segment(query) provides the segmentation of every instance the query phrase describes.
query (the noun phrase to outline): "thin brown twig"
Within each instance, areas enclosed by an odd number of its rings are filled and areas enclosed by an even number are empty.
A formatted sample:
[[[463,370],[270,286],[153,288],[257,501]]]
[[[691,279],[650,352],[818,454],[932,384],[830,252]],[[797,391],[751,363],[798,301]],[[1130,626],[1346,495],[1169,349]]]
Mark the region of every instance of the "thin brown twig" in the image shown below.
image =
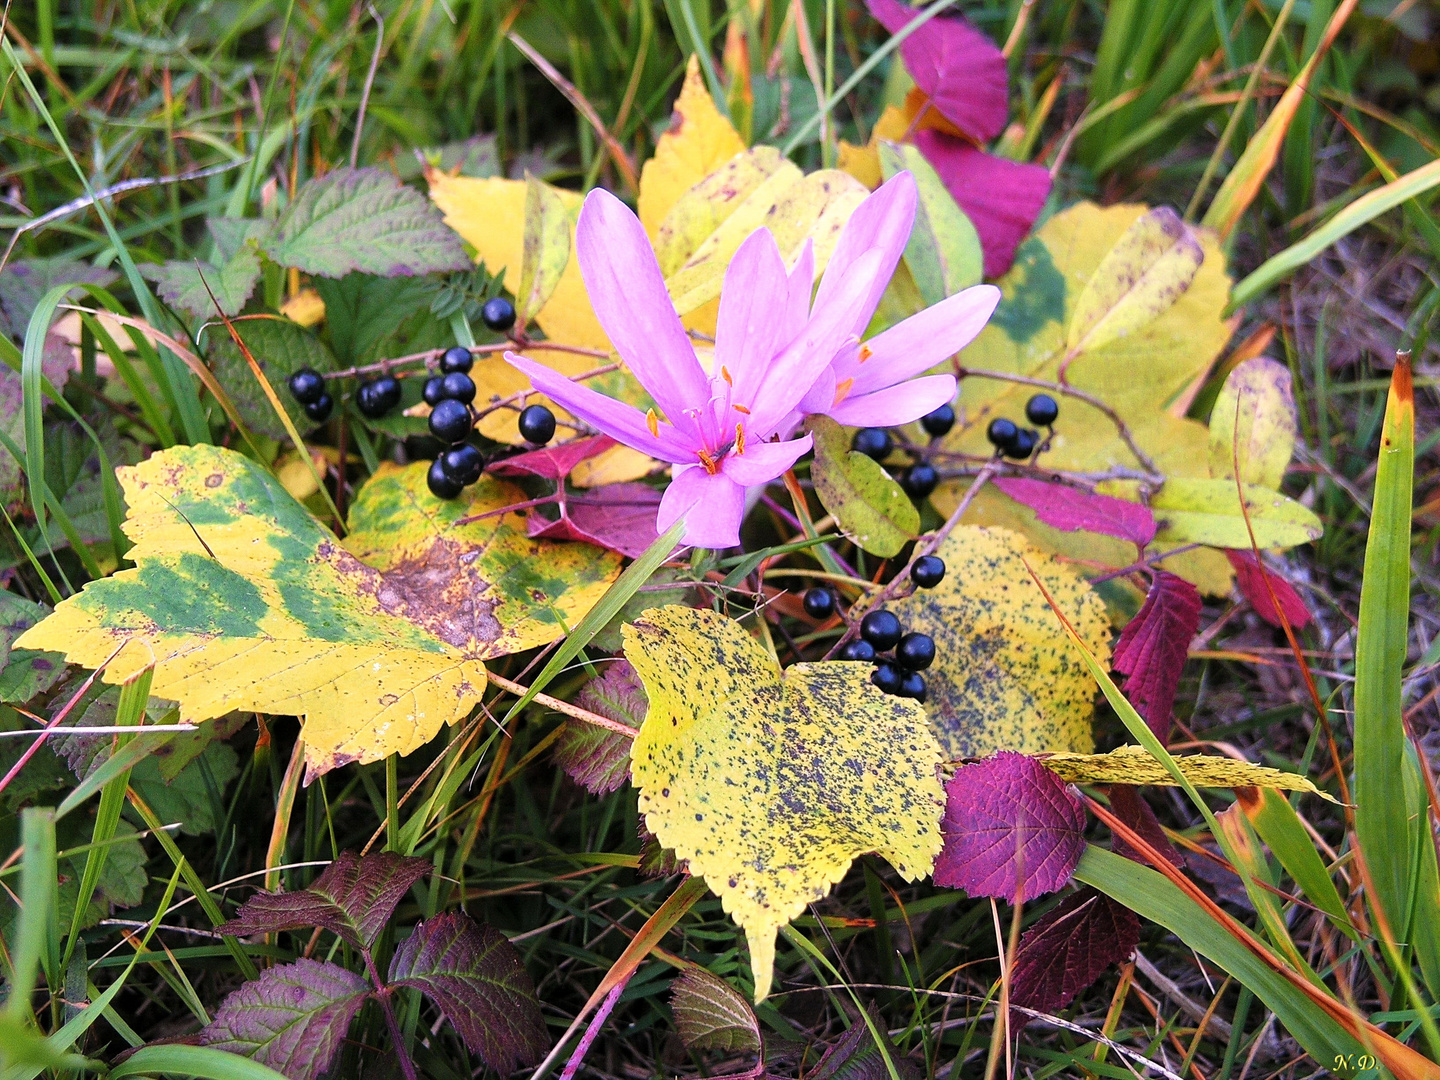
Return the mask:
[[[453,346],[426,350],[398,357],[384,359],[370,363],[323,374],[324,379],[343,379],[378,373],[387,374],[399,367],[424,362],[427,367],[432,365]],[[609,353],[602,350],[545,341],[528,343],[526,347],[539,351],[547,350],[601,358],[609,357]],[[511,341],[468,346],[472,355],[487,355],[519,348],[521,344]],[[603,371],[617,370],[618,365],[612,364]]]
[[[367,4],[368,11],[377,24],[375,45],[363,87],[358,109],[350,156],[350,167],[355,168],[358,164],[358,158],[366,113],[369,99],[383,49],[385,27],[383,19],[373,4]]]
[[[573,718],[633,739],[639,734],[638,729],[610,719],[537,691],[533,696],[533,700],[553,710]],[[523,697],[530,692],[529,688],[493,672],[487,672],[488,679],[497,686],[519,697]]]

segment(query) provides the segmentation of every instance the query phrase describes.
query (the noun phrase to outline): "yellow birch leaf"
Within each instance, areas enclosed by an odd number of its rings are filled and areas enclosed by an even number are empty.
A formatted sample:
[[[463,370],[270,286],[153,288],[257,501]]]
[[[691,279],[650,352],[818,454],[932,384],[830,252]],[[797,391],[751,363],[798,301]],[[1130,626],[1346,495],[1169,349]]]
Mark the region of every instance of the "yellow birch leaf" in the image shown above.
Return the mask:
[[[311,288],[305,288],[285,302],[279,310],[282,315],[304,327],[311,327],[323,321],[325,316],[325,303],[317,291]],[[124,335],[120,335],[120,340],[128,340]]]
[[[1213,478],[1234,478],[1237,458],[1240,479],[1246,483],[1278,490],[1293,454],[1297,431],[1297,421],[1289,367],[1266,357],[1256,357],[1240,364],[1229,373],[1212,409],[1209,426],[1210,473]]]
[[[302,716],[308,778],[350,761],[369,762],[412,751],[471,711],[486,686],[485,658],[555,640],[584,615],[618,573],[618,560],[588,545],[559,545],[529,540],[514,522],[498,515],[407,548],[408,558],[385,573],[355,557],[262,467],[231,450],[206,445],[173,447],[119,473],[129,510],[124,526],[136,567],[89,584],[26,634],[32,648],[61,650],[73,664],[105,668],[104,681],[120,684],[154,663],[153,694],[178,702],[182,721],[199,722],[239,710]],[[422,494],[409,513],[431,523],[466,508]],[[518,489],[496,489],[483,482],[475,487],[481,508],[522,498]],[[552,572],[568,561],[561,548],[577,548],[588,560],[578,576],[564,581]],[[409,489],[423,491],[424,463],[409,467]],[[389,529],[396,543],[407,541],[418,525]],[[373,496],[361,489],[359,524]]]
[[[656,467],[656,461],[640,451],[618,444],[594,457],[581,462],[571,471],[570,480],[578,488],[593,488],[615,483],[637,480],[650,474]]]
[[[688,189],[746,148],[736,131],[717,109],[706,88],[697,57],[693,55],[689,58],[684,84],[674,105],[669,130],[659,137],[654,156],[642,166],[637,214],[647,233],[653,240],[670,209]]]
[[[921,589],[888,605],[908,631],[928,633],[936,643],[936,660],[926,674],[930,723],[949,760],[984,756],[1001,749],[1033,754],[1051,751],[1090,751],[1093,747],[1092,719],[1095,682],[1026,567],[1033,569],[1098,661],[1105,665],[1110,655],[1110,628],[1105,606],[1088,582],[1073,570],[1006,529],[961,526],[935,552],[946,562],[947,575],[935,589]]]
[[[721,897],[724,908],[747,933],[757,1003],[767,996],[772,982],[775,934],[810,903],[824,898],[858,855],[878,851],[908,881],[929,874],[941,845],[939,821],[945,799],[937,775],[941,754],[918,703],[882,693],[869,682],[868,663],[801,663],[785,669],[737,623],[717,613],[673,605],[650,610],[623,629],[626,656],[644,684],[649,700],[647,715],[631,750],[631,771],[648,827]]]
[[[1127,744],[1105,754],[1056,753],[1040,761],[1065,781],[1073,783],[1177,786],[1174,778],[1161,762],[1141,745]],[[1177,755],[1173,758],[1180,770],[1191,783],[1199,787],[1230,788],[1251,786],[1316,794],[1330,801],[1336,801],[1304,776],[1222,756],[1206,755]]]

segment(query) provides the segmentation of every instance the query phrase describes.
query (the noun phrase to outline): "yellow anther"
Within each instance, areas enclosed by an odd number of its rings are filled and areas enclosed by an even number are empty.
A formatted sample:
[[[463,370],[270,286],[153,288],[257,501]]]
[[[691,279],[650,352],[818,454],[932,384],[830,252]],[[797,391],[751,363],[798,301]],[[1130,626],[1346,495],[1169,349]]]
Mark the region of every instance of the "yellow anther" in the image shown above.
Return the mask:
[[[861,346],[858,355],[858,362],[862,363],[868,360],[873,355],[873,351],[868,344]]]
[[[848,378],[837,384],[835,397],[833,404],[838,405],[847,397],[854,383],[854,378]]]
[[[733,408],[745,415],[750,415],[751,411],[749,408],[739,404],[734,404]]]
[[[737,455],[743,456],[745,449],[745,433],[742,423],[737,423],[735,429],[735,447]]]
[[[704,449],[697,450],[697,455],[709,475],[715,475],[718,471],[718,466],[714,458]]]
[[[653,436],[658,437],[658,417],[654,409],[650,408],[647,412],[645,417],[648,429]]]
[[[726,382],[729,385],[733,388],[733,380],[726,366],[722,365],[721,372],[722,377]]]

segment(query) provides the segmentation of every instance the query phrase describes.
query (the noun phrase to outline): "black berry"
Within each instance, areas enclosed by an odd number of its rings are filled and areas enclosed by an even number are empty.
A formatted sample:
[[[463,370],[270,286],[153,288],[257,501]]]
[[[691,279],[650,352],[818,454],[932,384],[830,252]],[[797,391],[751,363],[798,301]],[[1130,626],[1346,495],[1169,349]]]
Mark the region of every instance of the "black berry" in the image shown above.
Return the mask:
[[[804,609],[807,615],[814,619],[827,619],[834,613],[836,604],[834,593],[823,587],[815,587],[807,590],[803,595],[802,601]]]
[[[484,460],[478,448],[467,441],[446,451],[438,458],[447,477],[463,486],[468,486],[476,482],[483,472]]]
[[[433,436],[443,443],[454,445],[464,441],[471,432],[471,418],[468,406],[458,401],[446,399],[435,406],[429,417],[429,429]]]
[[[927,690],[924,678],[917,671],[909,671],[902,676],[898,690],[898,696],[912,698],[922,703],[926,700]]]
[[[933,588],[943,580],[946,570],[944,561],[936,555],[926,555],[917,560],[911,569],[911,577],[917,586],[928,589]]]
[[[898,668],[892,663],[887,661],[878,663],[871,675],[871,682],[884,693],[895,694],[900,690],[902,682],[902,676]]]
[[[919,500],[928,496],[938,484],[938,474],[933,466],[925,462],[920,462],[911,466],[901,478],[900,483],[903,490],[913,499]]]
[[[462,372],[456,371],[443,375],[441,391],[444,398],[455,400],[467,405],[474,400],[476,393],[476,386],[470,376]]]
[[[442,373],[449,373],[453,372],[468,373],[473,366],[474,358],[469,349],[462,346],[456,346],[449,349],[441,356],[440,369]]]
[[[482,306],[481,317],[486,327],[493,331],[503,333],[511,329],[516,321],[516,312],[512,302],[502,297],[493,297]]]
[[[861,621],[861,634],[863,639],[867,641],[879,652],[884,652],[892,648],[901,640],[902,628],[897,616],[887,610],[880,610],[867,613]]]
[[[444,400],[443,381],[443,376],[432,376],[425,382],[423,390],[423,400],[432,407],[438,405],[440,401]]]
[[[903,636],[896,647],[896,661],[902,667],[911,671],[919,671],[929,667],[935,658],[935,645],[931,636],[913,631]]]
[[[849,642],[840,650],[839,659],[847,661],[860,661],[869,662],[874,660],[876,656],[876,651],[873,645],[862,639],[857,639]]]
[[[399,381],[392,376],[385,376],[379,379],[361,383],[355,394],[355,402],[362,414],[371,418],[378,418],[386,414],[400,401],[401,389]]]
[[[1013,421],[1002,417],[992,420],[987,428],[987,438],[993,446],[1002,451],[1012,442],[1019,430]]]
[[[333,399],[329,393],[323,391],[317,399],[304,405],[304,411],[311,420],[318,423],[327,420],[333,409],[334,403]]]
[[[1054,398],[1047,394],[1039,393],[1031,397],[1027,403],[1025,412],[1028,420],[1035,425],[1047,427],[1053,425],[1058,415],[1058,404]]]
[[[527,442],[538,445],[545,445],[555,436],[556,422],[553,412],[544,405],[529,405],[521,412],[518,423],[520,434]]]
[[[453,499],[461,493],[464,485],[450,477],[443,467],[443,459],[437,458],[432,464],[427,473],[427,484],[432,494],[441,499]]]
[[[399,379],[391,375],[383,375],[373,383],[375,387],[374,393],[384,401],[387,410],[394,407],[400,403],[403,393]]]
[[[288,387],[294,399],[303,406],[315,403],[325,392],[325,381],[319,373],[312,368],[306,367],[295,371],[288,379]]]
[[[1038,441],[1038,433],[1030,429],[1021,429],[1002,451],[1004,455],[1015,460],[1023,460],[1030,457]]]
[[[888,431],[881,428],[864,428],[857,431],[852,441],[852,449],[861,453],[877,461],[881,461],[889,455],[893,447],[893,441]]]
[[[952,429],[956,418],[952,405],[945,404],[921,418],[920,423],[923,429],[930,435],[937,438],[944,436]]]

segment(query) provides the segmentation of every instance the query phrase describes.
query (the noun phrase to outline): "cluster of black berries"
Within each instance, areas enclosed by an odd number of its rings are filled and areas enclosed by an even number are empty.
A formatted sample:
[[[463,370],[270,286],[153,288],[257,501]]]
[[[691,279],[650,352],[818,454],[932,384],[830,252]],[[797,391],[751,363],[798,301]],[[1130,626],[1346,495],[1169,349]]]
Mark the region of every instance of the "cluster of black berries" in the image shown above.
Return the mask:
[[[870,662],[875,666],[870,681],[885,693],[926,701],[927,692],[923,672],[935,659],[935,645],[931,636],[917,632],[905,632],[897,616],[888,610],[880,609],[866,614],[860,622],[860,637],[847,643],[837,655],[840,660]],[[919,587],[932,588],[939,584],[945,573],[945,564],[938,556],[928,555],[917,560],[911,570],[911,578]],[[834,613],[836,602],[834,593],[822,586],[808,589],[801,600],[806,613],[816,619],[827,618]]]
[[[924,499],[936,488],[939,478],[936,469],[928,462],[920,460],[910,465],[900,476],[899,483],[906,494],[916,501]],[[857,431],[852,441],[852,450],[859,452],[882,464],[895,447],[890,433],[882,428],[864,428]],[[935,439],[942,437],[952,428],[955,421],[954,409],[947,404],[922,417],[920,422],[925,431]]]
[[[319,424],[328,418],[334,408],[334,400],[325,387],[325,381],[322,375],[313,369],[307,367],[300,369],[290,376],[287,386],[295,400],[302,405],[307,417]]]
[[[1025,460],[1031,457],[1040,441],[1040,432],[1034,428],[1022,428],[1009,419],[1001,417],[992,420],[987,429],[987,437],[999,455],[1016,460]],[[1040,393],[1032,396],[1027,403],[1025,411],[1027,420],[1038,427],[1042,426],[1052,430],[1058,415],[1058,403],[1048,394]]]

